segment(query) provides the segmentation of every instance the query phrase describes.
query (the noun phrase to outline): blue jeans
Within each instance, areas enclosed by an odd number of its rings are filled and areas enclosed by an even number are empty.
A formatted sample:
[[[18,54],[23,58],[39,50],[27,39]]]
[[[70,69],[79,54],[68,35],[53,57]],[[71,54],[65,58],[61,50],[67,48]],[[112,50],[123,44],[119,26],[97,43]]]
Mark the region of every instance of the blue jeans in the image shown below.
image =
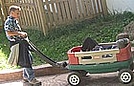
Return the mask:
[[[23,68],[23,78],[28,79],[26,80],[31,81],[34,77],[35,79],[35,76],[33,68]]]

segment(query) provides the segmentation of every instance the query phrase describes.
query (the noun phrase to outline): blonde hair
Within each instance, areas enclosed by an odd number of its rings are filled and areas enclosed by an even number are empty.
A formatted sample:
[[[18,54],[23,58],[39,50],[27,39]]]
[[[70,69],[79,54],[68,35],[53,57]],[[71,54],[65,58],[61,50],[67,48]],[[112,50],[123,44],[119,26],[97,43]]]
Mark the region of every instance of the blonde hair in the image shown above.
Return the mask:
[[[9,7],[9,13],[12,11],[19,10],[20,12],[21,8],[18,6],[13,5]]]

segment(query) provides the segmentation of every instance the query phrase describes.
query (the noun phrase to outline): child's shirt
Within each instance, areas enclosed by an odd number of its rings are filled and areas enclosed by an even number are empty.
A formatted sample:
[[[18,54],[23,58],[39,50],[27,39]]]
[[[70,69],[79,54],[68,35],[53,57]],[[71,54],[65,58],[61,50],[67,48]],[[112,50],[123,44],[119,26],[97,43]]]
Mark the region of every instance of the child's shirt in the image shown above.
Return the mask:
[[[8,17],[4,24],[4,28],[6,35],[7,39],[10,41],[15,41],[15,35],[14,37],[10,37],[7,33],[7,31],[11,31],[12,32],[17,31],[21,31],[21,28],[18,22],[19,21],[15,19],[11,16],[8,16]]]

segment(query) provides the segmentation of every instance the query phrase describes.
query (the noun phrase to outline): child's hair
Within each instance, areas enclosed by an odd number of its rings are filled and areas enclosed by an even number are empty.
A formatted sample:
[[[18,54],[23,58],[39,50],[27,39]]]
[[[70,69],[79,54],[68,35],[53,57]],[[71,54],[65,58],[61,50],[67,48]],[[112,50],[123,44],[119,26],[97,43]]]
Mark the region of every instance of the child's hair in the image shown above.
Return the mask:
[[[124,38],[128,38],[129,40],[129,34],[125,32],[123,33],[121,33],[116,36],[117,41],[118,40]]]
[[[12,11],[19,10],[20,12],[21,8],[18,6],[13,5],[9,7],[9,13]]]

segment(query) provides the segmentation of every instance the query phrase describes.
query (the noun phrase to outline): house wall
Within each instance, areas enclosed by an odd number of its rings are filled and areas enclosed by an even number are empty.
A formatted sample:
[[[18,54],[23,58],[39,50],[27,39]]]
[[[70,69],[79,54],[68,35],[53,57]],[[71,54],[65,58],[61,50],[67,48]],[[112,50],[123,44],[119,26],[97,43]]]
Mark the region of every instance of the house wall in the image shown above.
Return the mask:
[[[130,11],[134,13],[134,0],[106,0],[107,2],[107,6],[109,10],[109,12],[113,12],[111,13],[116,12],[121,12],[121,13],[125,11]]]

